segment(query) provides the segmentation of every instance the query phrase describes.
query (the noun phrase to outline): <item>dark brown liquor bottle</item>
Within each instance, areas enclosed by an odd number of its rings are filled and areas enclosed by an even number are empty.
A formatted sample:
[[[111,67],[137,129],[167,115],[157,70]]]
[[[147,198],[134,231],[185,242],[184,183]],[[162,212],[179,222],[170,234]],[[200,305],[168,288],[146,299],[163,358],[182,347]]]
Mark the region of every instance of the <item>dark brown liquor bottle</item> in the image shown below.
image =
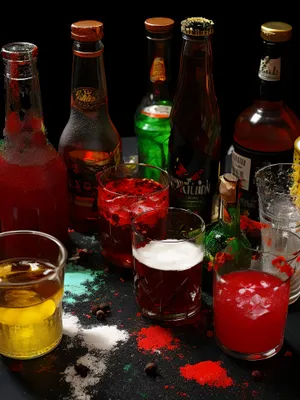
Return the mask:
[[[287,106],[284,101],[284,90],[286,90],[286,81],[287,45],[292,35],[292,27],[288,24],[280,22],[268,22],[261,25],[262,50],[260,64],[258,72],[258,92],[257,97],[253,104],[242,112],[236,120],[233,145],[231,171],[241,179],[241,196],[240,203],[241,215],[245,215],[254,220],[258,220],[258,199],[254,175],[257,170],[266,165],[278,163],[293,162],[293,149],[295,140],[300,134],[300,126],[298,118]]]
[[[97,173],[108,167],[118,164],[121,158],[121,144],[120,137],[110,117],[108,110],[106,79],[103,55],[104,47],[101,40],[103,36],[103,23],[89,19],[71,24],[71,36],[74,40],[73,51],[72,83],[70,116],[61,136],[59,144],[59,151],[64,159],[68,169],[70,202],[70,227],[79,232],[89,234],[95,233],[98,229],[97,188]]]
[[[213,197],[217,189],[221,140],[220,133],[220,120],[219,109],[214,87],[214,83],[212,67],[212,53],[211,38],[214,27],[213,21],[200,17],[198,18],[188,18],[181,22],[181,28],[183,40],[180,63],[179,77],[170,118],[171,130],[169,145],[169,171],[171,178],[171,189],[170,202],[172,206],[188,209],[198,213],[208,225],[211,221]]]

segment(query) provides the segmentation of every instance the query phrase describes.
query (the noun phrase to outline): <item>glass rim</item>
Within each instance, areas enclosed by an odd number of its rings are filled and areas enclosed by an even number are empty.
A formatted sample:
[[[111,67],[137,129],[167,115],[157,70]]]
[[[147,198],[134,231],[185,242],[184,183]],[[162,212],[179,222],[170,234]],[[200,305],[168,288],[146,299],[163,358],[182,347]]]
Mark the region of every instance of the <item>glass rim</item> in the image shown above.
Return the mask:
[[[200,227],[195,229],[197,229],[201,228],[201,232],[200,232],[195,236],[190,238],[182,239],[178,239],[177,242],[179,243],[186,242],[190,242],[195,240],[205,233],[206,225],[202,217],[199,215],[190,210],[182,208],[176,207],[166,207],[167,212],[168,211],[177,211],[197,217],[201,223]],[[164,207],[160,207],[155,209],[146,211],[137,215],[133,218],[131,223],[132,229],[132,231],[138,235],[142,236],[145,239],[153,241],[163,241],[155,239],[143,234],[136,229],[136,222],[135,224],[136,219],[143,216],[144,215],[152,213],[164,209]],[[174,239],[163,239],[164,243],[172,243]]]
[[[170,186],[170,176],[167,171],[159,167],[151,165],[152,164],[124,162],[126,163],[120,163],[120,164],[109,167],[98,173],[97,176],[98,185],[100,185],[102,189],[111,194],[119,196],[125,196],[129,198],[136,198],[147,197],[152,195],[155,193],[161,193],[167,190]],[[160,172],[166,176],[167,180],[167,185],[162,188],[157,190],[153,192],[142,195],[131,195],[117,192],[107,189],[101,181],[101,177],[110,171],[117,168],[123,166],[135,166],[146,167],[151,169],[160,171]]]
[[[263,177],[259,177],[259,173],[260,174],[264,172],[268,169],[271,171],[272,167],[287,166],[292,167],[294,166],[299,167],[299,174],[300,172],[300,164],[291,162],[292,163],[280,163],[270,164],[263,167],[256,171],[254,177],[255,175],[256,184],[258,179],[259,180],[263,181],[264,179]],[[274,190],[274,192],[272,192],[272,195],[278,195],[286,197],[292,197],[296,198],[300,197],[300,194],[294,194],[283,192],[277,191],[279,190]],[[264,189],[261,189],[262,193],[264,193]],[[259,192],[258,195],[259,196],[260,196]],[[259,189],[258,192],[260,191]]]
[[[300,242],[300,237],[296,234],[286,229],[271,227],[265,227],[267,228],[262,228],[261,231],[279,231],[283,233],[284,232],[298,239],[300,245]],[[289,263],[295,260],[300,254],[300,246],[299,246],[298,250],[297,250],[293,252],[286,252],[284,253],[284,257]],[[267,254],[275,256],[280,257],[280,255],[270,251],[263,250],[259,248],[257,249],[253,247],[245,247],[245,249],[250,251],[255,252],[260,255],[263,254]],[[230,272],[245,271],[256,271],[257,269],[249,267],[249,268],[244,269],[240,270],[238,268],[235,270]],[[288,276],[288,274],[286,279],[282,280],[282,283],[284,283],[291,279],[294,274],[295,274],[296,270],[297,269],[292,267],[294,272],[291,276]],[[218,277],[222,278],[222,277],[227,274],[221,275],[217,270],[213,268],[214,271]],[[225,251],[221,251],[222,254]],[[259,271],[266,272],[262,270],[261,270]],[[246,233],[245,236],[247,237]],[[288,257],[291,256],[291,258]]]
[[[0,240],[4,237],[11,236],[24,235],[28,235],[37,236],[48,239],[56,244],[59,249],[60,255],[61,255],[61,259],[58,264],[55,268],[54,275],[57,276],[57,275],[65,265],[68,257],[68,253],[65,247],[60,240],[53,236],[44,232],[37,231],[31,230],[14,230],[12,231],[7,231],[0,233]],[[22,287],[37,284],[44,281],[50,279],[47,275],[37,280],[32,280],[20,283],[16,282],[1,282],[0,278],[0,287]],[[52,278],[53,276],[51,273],[50,275]],[[0,260],[1,262],[6,260]]]

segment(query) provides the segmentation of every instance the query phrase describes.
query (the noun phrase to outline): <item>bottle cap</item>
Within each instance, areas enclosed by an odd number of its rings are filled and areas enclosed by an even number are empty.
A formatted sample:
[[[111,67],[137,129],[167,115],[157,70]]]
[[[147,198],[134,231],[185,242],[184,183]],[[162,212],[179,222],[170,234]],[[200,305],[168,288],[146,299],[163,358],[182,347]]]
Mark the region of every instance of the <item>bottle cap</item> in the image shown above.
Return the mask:
[[[239,186],[238,184],[239,180],[234,174],[230,173],[226,173],[226,174],[220,176],[220,179],[219,190],[221,198],[227,202],[225,203],[236,203],[237,199],[238,192]]]
[[[155,17],[153,18],[149,18],[145,20],[145,27],[148,32],[155,33],[163,33],[168,32],[172,30],[174,25],[174,20],[170,18],[160,17]]]
[[[285,42],[290,40],[292,36],[292,26],[288,24],[283,22],[279,22],[275,21],[276,22],[268,22],[261,25],[261,37],[266,40],[272,42]]]
[[[74,40],[82,42],[95,42],[102,39],[104,34],[103,29],[103,23],[98,21],[92,20],[84,20],[73,23],[71,26],[71,36]]]
[[[213,33],[214,31],[214,22],[211,20],[201,17],[191,17],[186,19],[181,22],[181,31],[187,35],[194,36],[207,36]]]

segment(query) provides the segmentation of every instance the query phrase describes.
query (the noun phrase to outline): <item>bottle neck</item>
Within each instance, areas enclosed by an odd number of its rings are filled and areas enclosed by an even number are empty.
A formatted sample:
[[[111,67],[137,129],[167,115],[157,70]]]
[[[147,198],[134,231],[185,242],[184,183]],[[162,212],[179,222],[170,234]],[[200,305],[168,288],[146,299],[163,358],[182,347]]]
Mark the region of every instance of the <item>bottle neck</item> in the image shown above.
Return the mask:
[[[262,44],[261,57],[258,73],[258,79],[259,79],[257,100],[264,106],[264,102],[273,102],[275,107],[281,106],[284,100],[284,89],[286,66],[285,67],[286,59],[286,54],[287,48],[286,43],[274,43],[263,40]]]
[[[147,36],[148,44],[148,57],[149,79],[149,91],[153,98],[157,100],[172,100],[169,91],[169,83],[171,79],[171,36],[170,34],[167,36]]]
[[[73,63],[72,82],[71,107],[91,116],[96,115],[101,111],[107,111],[107,94],[106,79],[103,54],[104,50],[103,44],[100,40],[96,42],[83,42],[75,41],[73,45]]]
[[[37,57],[26,61],[12,60],[4,60],[4,76],[5,98],[5,123],[4,134],[7,136],[24,133],[29,134],[33,132],[40,131],[45,132],[39,79],[37,67]]]
[[[235,202],[227,202],[221,195],[220,204],[220,208],[219,221],[223,226],[226,233],[229,237],[240,237],[240,210],[238,198]]]
[[[206,96],[208,95],[213,98],[215,93],[212,66],[212,50],[210,37],[190,37],[186,35],[183,35],[183,41],[181,53],[179,74],[178,83],[177,94],[180,98],[183,95],[195,99],[195,100],[201,96]]]

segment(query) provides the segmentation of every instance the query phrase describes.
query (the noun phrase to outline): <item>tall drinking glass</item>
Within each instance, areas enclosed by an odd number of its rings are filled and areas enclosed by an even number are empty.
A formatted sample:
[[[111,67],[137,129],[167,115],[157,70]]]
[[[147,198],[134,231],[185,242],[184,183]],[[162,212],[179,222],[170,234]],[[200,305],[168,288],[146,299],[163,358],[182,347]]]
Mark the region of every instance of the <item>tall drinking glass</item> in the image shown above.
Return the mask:
[[[269,358],[277,353],[282,347],[289,301],[290,285],[291,278],[299,265],[300,238],[292,232],[273,228],[267,228],[259,232],[247,234],[252,247],[236,250],[229,242],[226,248],[217,254],[211,264],[214,269],[214,284],[213,295],[215,338],[219,346],[225,353],[241,359],[256,360]]]
[[[11,358],[24,360],[39,357],[51,351],[60,343],[62,336],[62,302],[64,286],[64,268],[67,258],[67,252],[63,245],[55,238],[45,233],[25,230],[0,233],[0,354]]]
[[[259,208],[260,222],[268,224],[273,227],[289,230],[300,235],[300,165],[291,163],[284,163],[282,164],[274,164],[264,167],[257,171],[255,176],[257,187],[259,203]],[[300,275],[296,274],[292,278],[291,283],[290,304],[294,303],[300,296]]]
[[[169,202],[169,176],[167,172],[157,167],[149,165],[137,163],[124,163],[106,169],[98,175],[98,200],[100,237],[103,256],[111,263],[121,267],[132,268],[132,251],[131,228],[131,222],[133,218],[143,212],[154,209],[161,208],[167,209]]]
[[[201,217],[187,210],[176,208],[170,208],[165,212],[158,210],[143,213],[135,217],[132,224],[133,230],[134,283],[136,299],[142,314],[150,318],[168,321],[175,321],[184,320],[194,315],[200,310],[201,302],[201,289],[202,263],[204,251],[204,243],[205,223]]]

